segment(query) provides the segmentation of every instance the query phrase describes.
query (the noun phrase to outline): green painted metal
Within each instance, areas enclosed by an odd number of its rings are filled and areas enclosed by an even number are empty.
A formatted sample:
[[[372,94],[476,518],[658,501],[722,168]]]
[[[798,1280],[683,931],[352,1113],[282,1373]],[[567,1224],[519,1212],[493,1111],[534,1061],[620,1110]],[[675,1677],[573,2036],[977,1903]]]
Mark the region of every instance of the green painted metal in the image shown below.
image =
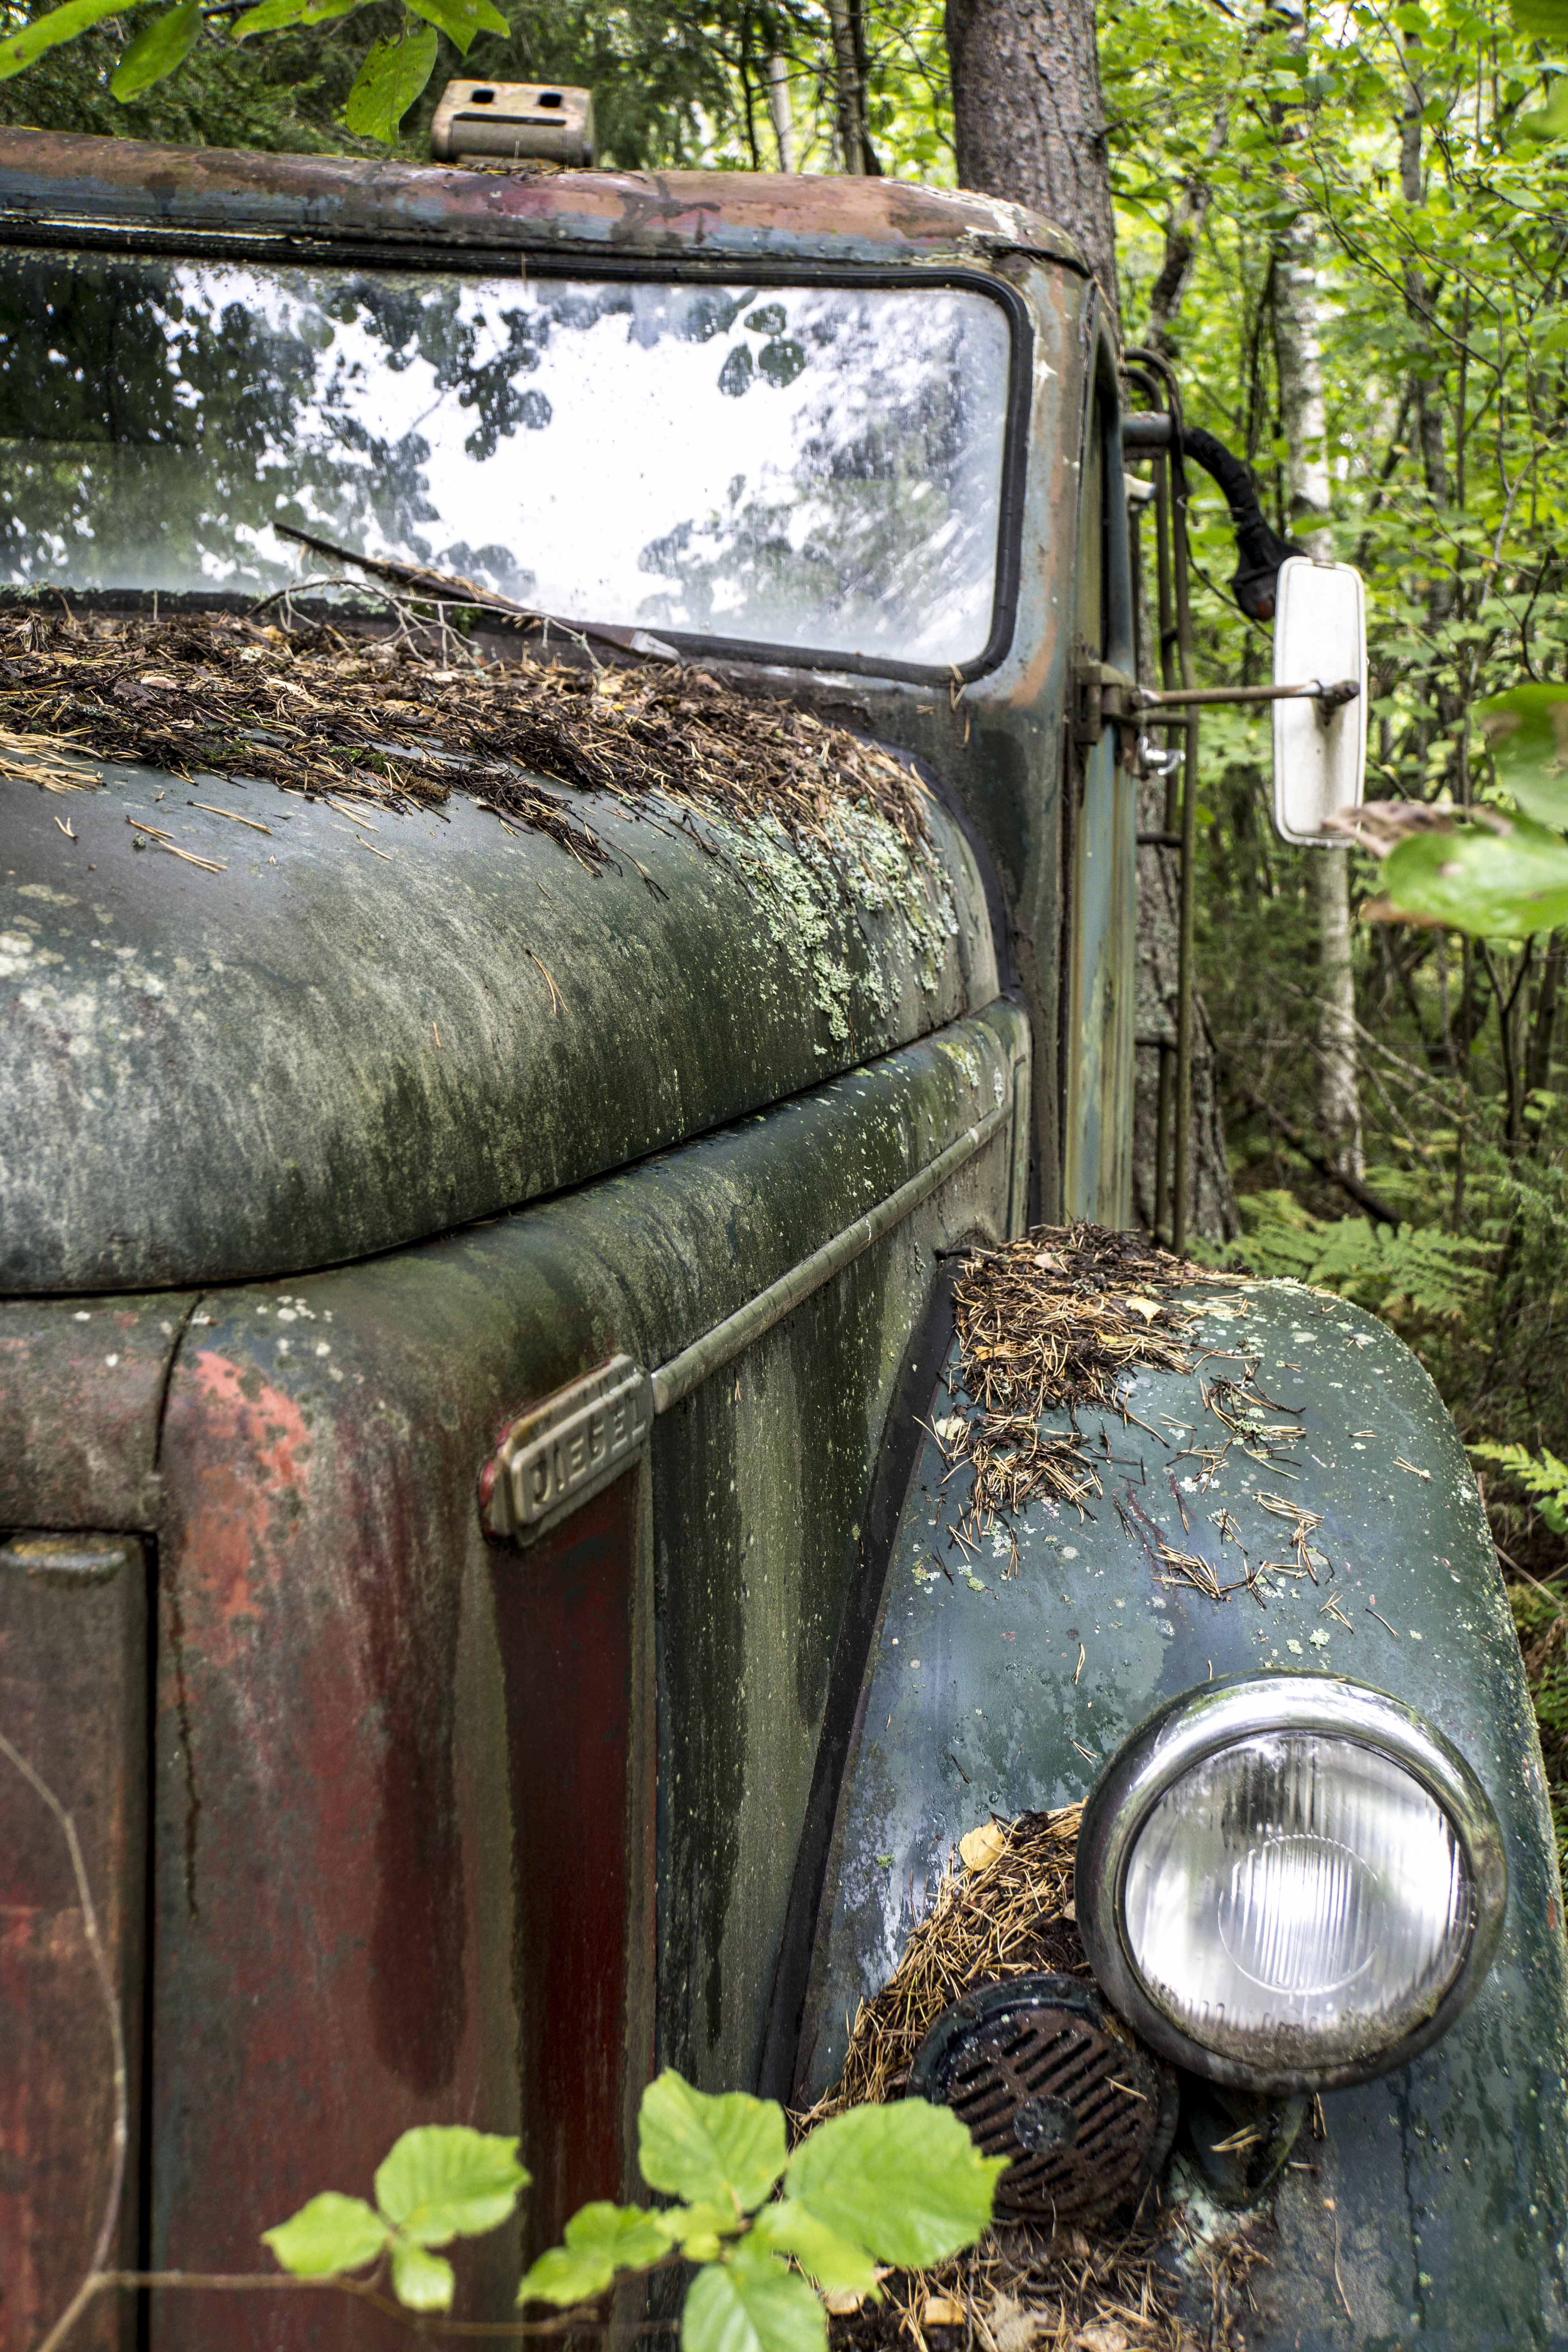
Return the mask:
[[[1406,1701],[1452,1740],[1479,1776],[1504,1827],[1511,1886],[1502,1947],[1482,1992],[1447,2039],[1382,2082],[1323,2095],[1327,2140],[1303,2147],[1310,2171],[1287,2171],[1275,2200],[1270,2267],[1255,2277],[1248,2343],[1310,2347],[1425,2343],[1468,2348],[1559,2345],[1568,2326],[1561,2245],[1568,2218],[1568,1954],[1539,1746],[1491,1539],[1464,1451],[1426,1374],[1384,1324],[1352,1307],[1291,1284],[1201,1289],[1203,1360],[1187,1374],[1140,1372],[1126,1399],[1139,1421],[1080,1412],[1107,1490],[1087,1517],[1036,1504],[1019,1525],[1016,1572],[1005,1536],[969,1567],[947,1533],[965,1505],[966,1475],[943,1485],[941,1449],[929,1441],[906,1502],[837,1832],[803,2059],[803,2093],[831,2081],[856,2000],[887,1976],[959,1835],[988,1815],[1079,1801],[1122,1739],[1159,1702],[1228,1672],[1297,1666],[1352,1675]],[[1271,1465],[1235,1442],[1210,1482],[1185,1446],[1226,1440],[1203,1402],[1203,1384],[1239,1371],[1237,1349],[1257,1360],[1260,1390],[1303,1412],[1301,1443]],[[1288,1525],[1258,1505],[1266,1493],[1321,1514],[1318,1580],[1270,1572],[1262,1601],[1240,1589],[1218,1604],[1158,1566],[1157,1539],[1208,1559],[1223,1587],[1241,1575],[1240,1553],[1215,1524],[1225,1511],[1253,1558],[1297,1569]],[[966,1407],[941,1391],[932,1414]],[[1335,2252],[1353,2317],[1335,2284]]]
[[[12,785],[0,902],[0,1089],[11,1131],[48,1144],[0,1157],[0,1290],[104,1290],[283,1275],[414,1241],[595,1176],[814,1084],[986,1003],[998,984],[975,856],[940,809],[931,815],[952,922],[915,942],[900,917],[823,890],[788,851],[717,825],[690,831],[634,820],[597,795],[571,795],[615,861],[596,876],[542,835],[511,833],[461,794],[436,813],[379,817],[373,856],[331,804],[255,786],[105,768],[105,790],[74,799],[72,840],[54,824],[52,798]],[[137,847],[131,814],[178,827],[179,845],[225,864],[217,874]],[[271,828],[262,835],[189,806],[197,800],[240,811]]]

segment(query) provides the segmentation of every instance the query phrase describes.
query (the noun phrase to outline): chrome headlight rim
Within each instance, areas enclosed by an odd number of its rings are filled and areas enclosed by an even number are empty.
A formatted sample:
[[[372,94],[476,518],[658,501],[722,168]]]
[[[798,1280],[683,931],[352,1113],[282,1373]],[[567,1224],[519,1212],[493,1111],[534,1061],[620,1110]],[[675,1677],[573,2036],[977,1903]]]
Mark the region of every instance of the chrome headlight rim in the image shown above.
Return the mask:
[[[1497,1815],[1475,1772],[1453,1744],[1406,1704],[1371,1685],[1342,1677],[1300,1671],[1228,1676],[1178,1696],[1139,1727],[1108,1764],[1086,1802],[1078,1846],[1076,1906],[1080,1931],[1097,1981],[1113,2006],[1149,2044],[1186,2070],[1226,2085],[1278,2093],[1319,2091],[1373,2079],[1406,2063],[1448,2031],[1483,1982],[1501,1934],[1508,1886],[1506,1854]],[[1137,1839],[1156,1804],[1186,1772],[1226,1748],[1259,1736],[1318,1733],[1377,1752],[1409,1773],[1447,1815],[1459,1845],[1472,1894],[1471,1927],[1461,1963],[1432,2012],[1400,2039],[1361,2058],[1313,2066],[1258,2065],[1215,2051],[1189,2036],[1153,2002],[1129,1949],[1122,1919],[1126,1877]]]

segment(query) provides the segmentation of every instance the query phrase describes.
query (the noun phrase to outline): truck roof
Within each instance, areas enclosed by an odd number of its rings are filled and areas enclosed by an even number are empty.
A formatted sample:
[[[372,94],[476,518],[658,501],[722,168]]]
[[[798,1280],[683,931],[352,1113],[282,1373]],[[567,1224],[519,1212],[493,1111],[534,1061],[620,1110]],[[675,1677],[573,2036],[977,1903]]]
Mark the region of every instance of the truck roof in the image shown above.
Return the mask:
[[[1037,214],[1003,200],[878,178],[714,172],[560,171],[526,163],[510,171],[416,165],[376,158],[286,155],[153,144],[23,129],[0,131],[0,236],[77,229],[87,238],[141,226],[171,237],[304,245],[522,249],[580,260],[659,259],[681,264],[868,267],[992,265],[1010,255],[1036,257],[1089,274],[1074,240]]]

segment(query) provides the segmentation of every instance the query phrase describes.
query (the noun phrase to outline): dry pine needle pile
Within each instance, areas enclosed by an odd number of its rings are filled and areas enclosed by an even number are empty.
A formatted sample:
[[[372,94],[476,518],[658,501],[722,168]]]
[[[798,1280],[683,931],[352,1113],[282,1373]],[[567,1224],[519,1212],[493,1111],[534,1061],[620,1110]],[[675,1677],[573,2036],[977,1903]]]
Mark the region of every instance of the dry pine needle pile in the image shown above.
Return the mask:
[[[517,827],[544,832],[595,870],[608,856],[580,810],[548,785],[609,796],[634,814],[659,803],[736,822],[774,817],[796,846],[826,847],[829,817],[847,803],[874,811],[910,851],[930,847],[924,787],[898,759],[786,702],[747,697],[678,664],[597,669],[529,657],[451,667],[407,636],[377,642],[321,625],[290,630],[224,615],[111,620],[32,608],[0,613],[0,744],[58,762],[61,755],[268,780],[287,792],[353,795],[394,808],[431,807],[463,791]]]
[[[1131,2221],[1040,2229],[997,2227],[974,2250],[926,2274],[889,2273],[879,2304],[841,2297],[830,2327],[834,2352],[1196,2352],[1197,2342],[1178,2306],[1182,2281],[1173,2261],[1180,2219],[1151,2194]],[[855,2104],[900,2097],[921,2043],[943,2010],[977,1986],[1031,1972],[1088,1973],[1074,1908],[1074,1865],[1081,1806],[991,1822],[968,1833],[943,1875],[930,1910],[910,1933],[894,1975],[858,2011],[838,2083],[800,2123],[804,2129]],[[1242,2234],[1203,2252],[1196,2263],[1199,2297],[1207,2306],[1203,2332],[1214,2352],[1242,2345],[1235,2322],[1258,2252]]]
[[[839,2082],[805,2120],[814,2124],[850,2105],[900,2096],[920,2044],[942,2011],[974,1986],[1037,1970],[1082,1973],[1087,1969],[1075,1922],[1073,1877],[1080,1805],[1048,1813],[1027,1813],[971,1832],[942,1878],[932,1906],[911,1932],[896,1970],[878,1993],[859,2006]]]
[[[1179,1286],[1226,1278],[1163,1253],[1142,1235],[1079,1224],[1062,1228],[1041,1227],[997,1249],[978,1252],[967,1259],[954,1295],[963,1385],[980,1412],[948,1423],[952,1459],[970,1464],[973,1483],[966,1517],[976,1538],[1002,1515],[1022,1512],[1037,1497],[1080,1506],[1102,1489],[1079,1430],[1047,1431],[1038,1426],[1046,1412],[1091,1405],[1121,1415],[1121,1381],[1133,1368],[1181,1370],[1190,1368],[1184,1340],[1193,1318],[1167,1295]]]

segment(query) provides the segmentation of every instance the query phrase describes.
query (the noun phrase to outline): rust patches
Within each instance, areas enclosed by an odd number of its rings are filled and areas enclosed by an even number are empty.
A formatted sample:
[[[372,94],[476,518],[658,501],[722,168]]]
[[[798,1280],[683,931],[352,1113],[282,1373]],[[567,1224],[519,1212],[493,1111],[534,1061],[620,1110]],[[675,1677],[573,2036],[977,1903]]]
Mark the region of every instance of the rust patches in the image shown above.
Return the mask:
[[[196,1780],[192,1730],[190,1697],[186,1672],[184,1623],[177,1583],[172,1582],[168,1591],[166,1617],[174,1676],[177,1738],[186,1797],[183,1845],[185,1905],[188,1920],[195,1922],[199,1916],[196,1891],[196,1858],[201,1801]]]
[[[201,1540],[189,1554],[189,1570],[208,1594],[206,1650],[208,1664],[222,1669],[241,1655],[240,1627],[261,1624],[266,1612],[269,1537],[280,1507],[302,1503],[308,1492],[312,1445],[300,1407],[251,1366],[239,1366],[214,1349],[196,1350],[190,1373],[204,1410],[211,1444],[202,1490]]]
[[[16,130],[0,131],[0,196],[30,210],[76,209],[101,220],[119,212],[155,212],[165,225],[213,223],[263,234],[426,236],[560,246],[673,252],[683,246],[791,256],[936,259],[983,263],[1008,251],[1037,255],[1081,272],[1084,266],[1072,239],[1040,215],[981,196],[876,179],[714,173],[576,172],[501,178],[493,174],[339,156],[302,157],[150,146],[132,141]]]

